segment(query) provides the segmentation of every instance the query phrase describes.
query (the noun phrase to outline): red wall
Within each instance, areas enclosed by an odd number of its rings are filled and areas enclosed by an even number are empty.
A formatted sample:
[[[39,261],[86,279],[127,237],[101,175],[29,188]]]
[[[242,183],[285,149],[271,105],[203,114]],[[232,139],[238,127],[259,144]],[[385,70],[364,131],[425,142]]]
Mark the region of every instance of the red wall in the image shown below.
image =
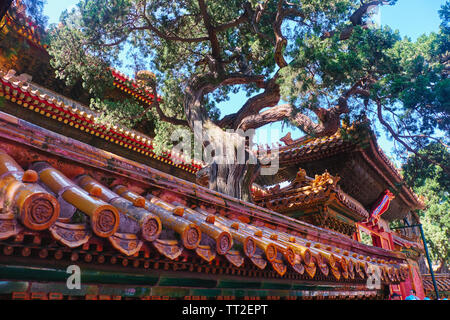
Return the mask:
[[[391,293],[395,292],[402,295],[402,299],[410,295],[410,289],[415,289],[417,295],[422,301],[425,296],[424,292],[423,283],[420,275],[419,268],[416,262],[408,258],[409,270],[409,274],[406,280],[399,285],[390,285],[390,291]],[[377,225],[373,226],[367,225],[365,224],[361,226],[367,230],[371,231],[373,241],[373,245],[379,247],[390,250],[395,250],[394,242],[390,233],[385,231]],[[359,241],[359,235],[355,235],[355,239]]]

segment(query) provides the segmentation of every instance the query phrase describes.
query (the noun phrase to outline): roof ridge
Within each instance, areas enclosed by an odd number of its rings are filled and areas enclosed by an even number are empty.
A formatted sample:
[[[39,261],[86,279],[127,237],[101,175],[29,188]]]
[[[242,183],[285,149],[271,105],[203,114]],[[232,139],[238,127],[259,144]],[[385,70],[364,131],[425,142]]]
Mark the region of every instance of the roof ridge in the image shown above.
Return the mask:
[[[204,164],[194,159],[188,160],[181,154],[175,155],[173,150],[164,148],[162,155],[156,155],[154,151],[153,140],[152,138],[140,132],[124,126],[111,125],[98,121],[97,117],[99,114],[80,103],[33,83],[20,75],[18,77],[13,69],[6,72],[0,69],[0,94],[13,102],[40,113],[42,115],[64,123],[79,129],[99,136],[107,141],[115,142],[126,148],[128,148],[167,163],[172,164],[192,173],[198,171]],[[174,160],[180,161],[182,164],[175,164]],[[66,102],[75,103],[72,105]]]

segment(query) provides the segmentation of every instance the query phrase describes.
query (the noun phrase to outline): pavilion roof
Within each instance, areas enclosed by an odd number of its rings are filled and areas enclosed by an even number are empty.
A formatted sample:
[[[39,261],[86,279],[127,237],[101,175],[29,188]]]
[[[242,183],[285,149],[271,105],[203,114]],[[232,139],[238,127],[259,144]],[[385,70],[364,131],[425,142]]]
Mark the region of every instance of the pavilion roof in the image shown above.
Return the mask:
[[[4,17],[1,22],[5,23],[7,28],[14,32],[21,37],[25,38],[28,43],[42,50],[46,50],[49,45],[42,43],[42,35],[44,34],[44,30],[33,21],[23,14],[15,11],[10,11]]]
[[[347,147],[357,144],[361,145],[368,142],[369,139],[372,140],[374,149],[380,157],[378,163],[388,168],[398,179],[403,179],[401,172],[395,165],[386,155],[378,145],[375,135],[370,129],[367,121],[359,123],[355,122],[350,125],[343,124],[341,128],[334,135],[319,138],[309,137],[302,137],[298,139],[287,142],[286,145],[279,148],[281,162],[292,162],[309,157],[327,157],[331,153],[345,151]]]
[[[277,183],[290,178],[291,174],[291,170],[286,171],[285,169],[291,167],[302,167],[302,164],[316,162],[339,154],[355,152],[359,152],[368,164],[378,172],[388,186],[395,188],[400,185],[400,190],[405,200],[411,207],[411,209],[423,209],[425,206],[424,202],[414,193],[412,189],[404,184],[403,177],[400,171],[389,159],[380,147],[378,146],[376,137],[374,133],[370,128],[368,121],[363,121],[349,125],[343,124],[341,129],[334,134],[330,136],[314,138],[315,137],[304,137],[294,140],[291,139],[289,134],[281,140],[286,144],[266,151],[265,154],[273,154],[278,152],[280,170],[268,183],[272,184]]]
[[[193,173],[200,169],[202,164],[194,160],[190,160],[184,159],[182,155],[175,155],[169,150],[165,150],[161,155],[157,155],[154,151],[153,139],[141,133],[122,126],[103,123],[99,118],[99,114],[91,110],[87,107],[79,103],[40,86],[30,81],[26,76],[22,75],[16,76],[14,69],[7,72],[0,70],[0,95],[22,108],[26,108],[35,112],[38,117],[45,117],[52,121],[60,122],[64,126],[71,126],[80,130],[101,138],[110,143],[114,143],[133,152],[136,152]],[[123,82],[128,81],[125,77]],[[176,158],[177,163],[173,163]]]
[[[438,290],[438,291],[443,292],[449,292],[450,290],[450,274],[447,274],[444,273],[440,274],[435,274],[435,279]],[[434,287],[432,279],[431,274],[423,274],[422,277],[423,281],[424,289],[427,292],[434,292]]]
[[[7,28],[14,32],[19,36],[26,39],[30,44],[46,52],[49,46],[42,42],[43,35],[47,32],[23,14],[11,10],[8,15],[5,15],[5,21]],[[151,105],[154,99],[154,93],[150,92],[149,90],[143,89],[138,85],[135,79],[132,79],[118,70],[111,68],[110,69],[113,79],[113,85],[125,93],[130,95],[142,103],[149,105]],[[17,23],[19,20],[21,23]]]
[[[296,178],[288,185],[282,188],[278,186],[266,190],[256,189],[253,193],[255,203],[262,206],[278,212],[284,212],[313,207],[328,200],[333,197],[354,214],[358,221],[369,219],[369,212],[355,199],[342,191],[338,185],[339,177],[333,176],[326,172],[321,175],[317,175],[313,178],[306,176],[305,170],[299,169]]]
[[[111,143],[115,143],[123,147],[160,161],[170,166],[174,166],[194,175],[202,166],[200,162],[184,159],[182,155],[173,155],[169,149],[158,155],[154,151],[153,139],[139,132],[124,127],[113,125],[107,126],[99,120],[98,114],[80,103],[41,86],[31,81],[31,77],[16,74],[15,70],[0,70],[0,95],[5,97],[9,100],[36,112],[38,116],[46,117],[59,122],[63,125],[72,126],[81,130],[102,138]],[[30,19],[22,14],[12,11],[12,16],[6,15],[4,19],[7,27],[19,36],[24,38],[33,46],[47,53],[48,45],[41,42],[44,31]],[[113,85],[119,90],[132,97],[144,105],[151,105],[155,98],[155,94],[138,85],[137,81],[115,69],[110,68],[113,79]],[[173,163],[175,158],[177,163]]]
[[[396,232],[392,232],[392,238],[395,244],[408,249],[412,248],[423,253],[425,252],[422,241],[421,240],[419,236],[413,239],[414,238],[409,238],[406,236]]]

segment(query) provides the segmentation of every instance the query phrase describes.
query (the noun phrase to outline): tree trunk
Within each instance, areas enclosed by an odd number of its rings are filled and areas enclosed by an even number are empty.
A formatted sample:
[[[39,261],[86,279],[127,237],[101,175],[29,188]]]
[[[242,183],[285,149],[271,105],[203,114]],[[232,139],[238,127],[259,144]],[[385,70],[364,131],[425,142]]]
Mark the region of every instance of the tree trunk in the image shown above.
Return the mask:
[[[243,164],[218,164],[214,162],[209,166],[209,188],[211,189],[230,196],[250,202],[252,201],[251,194],[251,185],[259,173],[260,165],[247,163]]]
[[[438,267],[436,271],[436,273],[449,273],[449,271],[446,261],[447,260],[441,259],[439,263]]]
[[[264,86],[266,90],[262,93],[250,98],[237,113],[225,117],[216,124],[209,117],[203,102],[204,97],[221,86],[254,83],[258,84],[262,79],[257,76],[249,76],[242,74],[232,74],[221,77],[210,73],[203,76],[195,77],[190,81],[185,91],[184,106],[187,123],[194,133],[197,145],[201,145],[207,149],[205,162],[209,164],[209,188],[216,191],[247,201],[251,201],[251,186],[260,171],[259,161],[248,152],[253,138],[252,132],[242,132],[242,130],[254,129],[266,124],[287,119],[291,119],[306,132],[311,132],[316,136],[324,136],[333,134],[340,128],[340,114],[348,112],[347,103],[347,94],[339,99],[339,103],[330,109],[316,108],[315,113],[320,120],[316,123],[309,117],[301,113],[292,114],[294,107],[289,104],[275,106],[280,97],[279,87],[275,77]],[[236,132],[224,131],[224,127],[241,130]],[[270,109],[258,113],[266,107]]]
[[[212,81],[210,75],[202,78],[194,78],[186,90],[184,104],[187,121],[194,133],[194,138],[206,148],[212,148],[210,157],[209,172],[209,188],[218,192],[247,201],[251,201],[251,186],[258,174],[260,166],[257,160],[250,155],[248,151],[249,140],[236,133],[225,132],[217,125],[211,121],[202,105],[203,96],[215,90],[220,85],[220,81]],[[246,76],[230,76],[227,80],[223,80],[222,83],[235,84],[245,83],[247,81]],[[201,122],[201,130],[196,130],[196,122]]]

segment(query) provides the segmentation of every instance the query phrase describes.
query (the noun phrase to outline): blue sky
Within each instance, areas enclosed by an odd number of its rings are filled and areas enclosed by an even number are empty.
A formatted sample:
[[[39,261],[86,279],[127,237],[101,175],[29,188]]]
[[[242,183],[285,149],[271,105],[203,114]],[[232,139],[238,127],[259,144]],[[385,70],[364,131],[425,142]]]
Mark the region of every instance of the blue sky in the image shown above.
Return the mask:
[[[442,5],[447,1],[443,0],[399,0],[395,6],[384,6],[380,8],[378,22],[382,25],[389,25],[393,30],[398,30],[402,36],[406,36],[414,40],[424,33],[437,32],[439,28],[440,21],[438,11]],[[58,22],[62,11],[75,5],[80,0],[48,0],[44,8],[44,12],[49,18],[49,23],[54,23]],[[283,128],[280,123],[276,123],[263,127],[269,129],[268,138],[272,141],[276,141],[291,130],[293,138],[297,138],[303,135],[299,129]],[[222,116],[237,111],[246,100],[245,94],[238,93],[228,101],[220,104],[219,106]],[[388,141],[383,134],[378,140],[379,144],[388,155],[391,154],[393,143]],[[279,132],[277,135],[270,137],[270,132]],[[121,71],[127,73],[125,69]]]
[[[432,31],[437,31],[440,23],[439,17],[437,12],[441,5],[445,3],[445,0],[399,0],[395,6],[385,6],[381,7],[381,24],[390,26],[394,29],[398,29],[402,34],[415,39],[420,35]],[[49,23],[58,22],[61,12],[79,2],[78,0],[47,0],[47,4],[45,5],[44,12],[49,18]]]

